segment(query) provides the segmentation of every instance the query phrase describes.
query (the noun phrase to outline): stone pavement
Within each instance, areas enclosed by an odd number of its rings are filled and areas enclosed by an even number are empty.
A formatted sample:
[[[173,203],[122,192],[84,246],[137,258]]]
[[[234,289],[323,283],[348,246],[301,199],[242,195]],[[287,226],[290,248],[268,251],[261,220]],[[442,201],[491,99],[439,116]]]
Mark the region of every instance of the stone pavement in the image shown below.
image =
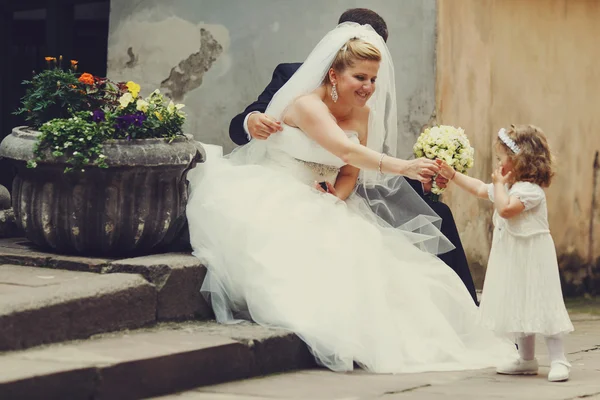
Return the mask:
[[[553,385],[546,381],[547,363],[544,345],[540,346],[542,369],[538,377],[509,377],[496,375],[493,370],[399,375],[375,375],[360,371],[342,374],[314,368],[314,360],[300,339],[289,332],[265,329],[253,324],[223,326],[211,321],[212,312],[198,291],[207,270],[193,255],[182,253],[169,253],[120,260],[57,255],[41,251],[22,238],[0,239],[0,399],[135,399],[166,395],[165,399],[263,400],[268,399],[435,399],[445,397],[449,399],[546,399],[600,398],[600,301],[577,300],[571,302],[571,312],[577,330],[566,342],[573,366],[572,381]],[[268,375],[261,379],[239,380]],[[299,372],[280,374],[291,369]]]
[[[431,400],[506,399],[515,400],[542,399],[547,400],[600,399],[600,317],[588,314],[571,313],[576,328],[575,332],[567,337],[566,344],[569,359],[573,366],[570,380],[562,383],[549,383],[546,378],[549,364],[543,339],[538,338],[537,352],[541,367],[539,375],[526,377],[497,375],[493,369],[472,371],[392,375],[377,375],[359,371],[348,373],[336,373],[321,369],[313,369],[200,388],[195,390],[159,398],[165,400],[272,400],[277,399],[346,400],[391,400],[402,399]]]

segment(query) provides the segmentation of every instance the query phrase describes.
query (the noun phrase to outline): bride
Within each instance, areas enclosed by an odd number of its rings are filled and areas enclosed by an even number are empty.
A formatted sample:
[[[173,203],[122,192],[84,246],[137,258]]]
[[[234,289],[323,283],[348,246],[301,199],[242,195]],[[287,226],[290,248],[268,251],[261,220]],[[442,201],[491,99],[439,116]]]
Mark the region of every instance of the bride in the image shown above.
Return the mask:
[[[472,369],[493,366],[514,354],[514,346],[476,325],[476,307],[459,277],[433,254],[451,250],[451,244],[436,230],[437,217],[404,180],[401,175],[425,181],[438,171],[434,161],[423,159],[406,161],[384,154],[384,148],[394,155],[397,125],[393,65],[384,41],[371,27],[346,22],[327,34],[285,86],[274,97],[266,112],[283,122],[283,131],[265,141],[255,141],[222,158],[218,147],[207,145],[208,160],[189,174],[191,193],[187,211],[193,253],[204,262],[209,270],[201,290],[210,300],[218,321],[226,324],[248,318],[261,325],[287,329],[304,340],[319,363],[335,371],[350,371],[355,363],[372,372],[387,373]],[[326,181],[326,191],[317,183]]]

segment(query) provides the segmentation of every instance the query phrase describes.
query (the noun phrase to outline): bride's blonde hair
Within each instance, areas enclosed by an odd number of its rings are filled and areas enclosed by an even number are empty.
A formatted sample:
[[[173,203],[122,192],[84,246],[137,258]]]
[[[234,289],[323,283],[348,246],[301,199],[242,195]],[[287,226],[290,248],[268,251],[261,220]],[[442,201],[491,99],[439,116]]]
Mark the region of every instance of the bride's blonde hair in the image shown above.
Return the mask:
[[[356,61],[375,61],[380,62],[382,58],[381,52],[377,48],[377,47],[370,43],[358,38],[352,38],[344,44],[337,54],[331,66],[336,72],[341,73],[347,68],[354,66]],[[329,73],[324,78],[324,83],[330,83]]]

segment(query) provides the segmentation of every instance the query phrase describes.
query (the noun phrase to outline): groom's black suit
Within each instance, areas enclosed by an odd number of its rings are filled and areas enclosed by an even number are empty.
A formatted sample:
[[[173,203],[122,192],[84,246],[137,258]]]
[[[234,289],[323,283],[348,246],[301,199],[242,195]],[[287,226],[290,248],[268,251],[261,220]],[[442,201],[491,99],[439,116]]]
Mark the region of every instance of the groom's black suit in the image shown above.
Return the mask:
[[[464,251],[451,210],[446,204],[439,202],[433,202],[428,196],[424,195],[421,182],[406,178],[409,183],[414,189],[441,218],[442,222],[441,231],[451,242],[457,248],[449,252],[441,255],[438,257],[452,268],[464,283],[476,303],[477,303],[475,289]],[[248,143],[248,136],[244,129],[243,124],[245,117],[250,113],[254,111],[264,113],[269,103],[274,95],[290,78],[298,69],[302,63],[284,63],[277,66],[273,73],[272,80],[255,102],[249,105],[244,111],[233,118],[230,124],[229,131],[231,140],[240,146]]]

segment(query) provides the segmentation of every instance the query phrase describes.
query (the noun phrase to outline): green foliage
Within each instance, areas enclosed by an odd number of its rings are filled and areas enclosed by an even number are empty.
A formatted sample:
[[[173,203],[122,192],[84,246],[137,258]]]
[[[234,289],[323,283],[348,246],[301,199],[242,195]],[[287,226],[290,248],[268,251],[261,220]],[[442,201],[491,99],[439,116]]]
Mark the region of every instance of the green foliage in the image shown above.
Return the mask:
[[[22,99],[22,107],[15,112],[16,115],[24,115],[26,120],[33,127],[37,129],[45,122],[55,118],[67,118],[74,112],[80,111],[89,107],[89,103],[83,90],[82,85],[78,80],[76,75],[71,71],[64,71],[58,68],[53,68],[44,71],[36,75],[29,81],[24,81],[23,84],[28,86],[25,96]]]
[[[65,172],[76,170],[84,171],[86,165],[94,165],[101,168],[107,168],[106,156],[102,153],[103,149],[102,145],[110,136],[112,129],[106,121],[96,122],[92,120],[92,112],[77,112],[71,118],[50,120],[39,129],[41,133],[34,151],[36,159],[29,162],[28,167],[34,168],[38,162],[44,160],[46,151],[50,151],[53,157],[65,157],[67,163],[71,165],[66,168]]]

